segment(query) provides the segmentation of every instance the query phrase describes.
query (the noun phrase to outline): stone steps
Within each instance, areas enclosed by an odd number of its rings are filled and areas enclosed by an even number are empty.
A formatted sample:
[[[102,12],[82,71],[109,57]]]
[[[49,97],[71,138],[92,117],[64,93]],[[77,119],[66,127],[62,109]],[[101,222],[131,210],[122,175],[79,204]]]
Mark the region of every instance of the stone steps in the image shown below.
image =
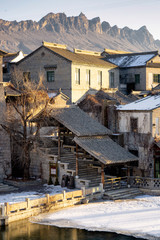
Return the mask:
[[[78,165],[79,169],[79,179],[85,180],[89,180],[90,181],[89,186],[95,186],[99,185],[101,181],[101,177],[98,173],[98,170],[89,165],[90,164],[94,161],[91,160],[87,161],[88,160],[79,159]],[[69,163],[68,168],[68,170],[76,170],[76,155],[67,149],[66,151],[66,149],[62,152],[61,153],[61,160],[60,158],[61,163]]]
[[[103,198],[109,200],[115,200],[126,199],[130,199],[142,194],[142,193],[139,189],[135,188],[125,188],[123,189],[119,189],[115,190],[105,191]]]
[[[98,169],[93,168],[89,165],[93,163],[93,160],[91,159],[88,160],[84,159],[79,159],[78,165],[79,169],[79,179],[85,180],[89,180],[91,186],[97,186],[101,182],[101,178],[98,173]],[[76,170],[76,155],[75,153],[70,151],[70,149],[65,148],[62,148],[61,151],[60,161],[63,165],[63,163],[68,163],[68,171]],[[48,153],[53,154],[58,152],[58,148],[55,147],[51,148],[47,148],[41,147],[42,151],[43,151],[46,153]]]

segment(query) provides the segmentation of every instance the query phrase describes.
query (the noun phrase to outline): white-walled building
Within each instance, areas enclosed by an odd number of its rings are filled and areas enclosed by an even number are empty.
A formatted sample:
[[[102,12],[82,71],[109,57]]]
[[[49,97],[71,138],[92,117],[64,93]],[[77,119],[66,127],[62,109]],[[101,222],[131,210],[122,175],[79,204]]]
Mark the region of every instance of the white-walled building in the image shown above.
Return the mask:
[[[152,95],[136,101],[132,103],[125,105],[121,105],[117,107],[118,115],[119,132],[124,134],[124,147],[134,154],[139,157],[139,169],[141,170],[141,174],[146,176],[155,177],[160,177],[160,157],[155,159],[154,145],[157,144],[157,140],[160,136],[160,95]]]

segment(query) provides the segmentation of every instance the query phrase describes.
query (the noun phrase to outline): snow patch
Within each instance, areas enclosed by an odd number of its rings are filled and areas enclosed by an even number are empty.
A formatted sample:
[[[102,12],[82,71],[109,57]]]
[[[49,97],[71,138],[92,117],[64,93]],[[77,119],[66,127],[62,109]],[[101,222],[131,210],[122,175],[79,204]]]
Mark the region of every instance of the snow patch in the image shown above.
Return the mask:
[[[34,218],[34,222],[42,224],[58,226],[59,227],[68,227],[84,229],[92,231],[106,231],[115,232],[127,235],[130,235],[147,239],[160,239],[160,197],[146,196],[141,196],[133,200],[115,201],[108,201],[77,206],[69,209],[62,210],[58,212],[48,214],[40,215]]]

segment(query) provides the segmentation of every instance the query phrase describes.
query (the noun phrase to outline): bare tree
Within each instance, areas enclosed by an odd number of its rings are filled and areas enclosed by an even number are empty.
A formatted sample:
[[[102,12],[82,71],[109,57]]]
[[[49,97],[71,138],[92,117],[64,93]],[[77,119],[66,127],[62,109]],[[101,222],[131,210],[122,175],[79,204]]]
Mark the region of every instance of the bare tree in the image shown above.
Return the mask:
[[[41,110],[46,108],[48,104],[49,100],[48,93],[44,90],[43,83],[43,79],[40,79],[38,85],[26,79],[20,86],[21,92],[20,96],[14,99],[8,99],[7,106],[7,124],[0,124],[11,137],[12,141],[18,145],[21,162],[21,164],[23,171],[23,179],[29,179],[30,157],[30,152],[33,146],[33,143],[36,139],[38,135],[40,127],[39,124],[36,125],[34,131],[32,131],[30,126],[29,121],[33,116]],[[13,162],[16,161],[16,159],[13,159]]]

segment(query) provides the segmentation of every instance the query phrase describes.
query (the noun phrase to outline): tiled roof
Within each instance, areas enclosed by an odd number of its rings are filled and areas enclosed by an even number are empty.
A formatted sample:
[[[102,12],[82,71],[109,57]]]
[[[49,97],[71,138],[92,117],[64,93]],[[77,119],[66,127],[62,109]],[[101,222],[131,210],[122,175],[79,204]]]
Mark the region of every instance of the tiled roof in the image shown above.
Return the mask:
[[[71,131],[77,136],[96,136],[112,134],[112,131],[102,125],[98,122],[92,118],[86,113],[76,106],[71,106],[69,105],[65,107],[58,108],[58,106],[56,109],[55,105],[48,105],[48,106],[47,110],[42,110],[31,119],[32,122],[39,121],[42,119],[47,118],[52,120],[53,119],[63,125]]]
[[[4,90],[6,96],[20,96],[21,94],[21,92],[17,89],[10,83],[6,82],[3,82]]]
[[[152,52],[135,53],[127,54],[119,54],[108,56],[106,56],[106,60],[122,68],[135,67],[145,66],[147,62],[157,55],[159,53],[156,51]]]
[[[105,164],[114,164],[127,162],[136,161],[139,159],[137,157],[133,155],[124,148],[119,145],[107,136],[103,136],[99,137],[75,137],[74,140],[75,142],[92,156],[99,160],[101,162]]]
[[[112,134],[111,130],[108,129],[92,118],[78,107],[74,106],[69,106],[71,107],[61,108],[53,108],[50,112],[50,116],[55,119],[66,127],[76,135],[79,136],[92,136],[103,135]]]
[[[103,56],[96,56],[92,55],[82,54],[75,53],[67,49],[45,46],[45,48],[46,48],[61,56],[66,59],[70,61],[75,63],[82,64],[92,65],[106,67],[116,67],[115,64],[113,64],[109,62],[105,61],[105,57]]]
[[[160,108],[160,95],[156,94],[158,95],[148,96],[146,97],[133,102],[129,104],[123,105],[118,106],[117,109],[117,110],[126,111],[134,111],[132,110],[139,111],[150,111],[157,108]]]

